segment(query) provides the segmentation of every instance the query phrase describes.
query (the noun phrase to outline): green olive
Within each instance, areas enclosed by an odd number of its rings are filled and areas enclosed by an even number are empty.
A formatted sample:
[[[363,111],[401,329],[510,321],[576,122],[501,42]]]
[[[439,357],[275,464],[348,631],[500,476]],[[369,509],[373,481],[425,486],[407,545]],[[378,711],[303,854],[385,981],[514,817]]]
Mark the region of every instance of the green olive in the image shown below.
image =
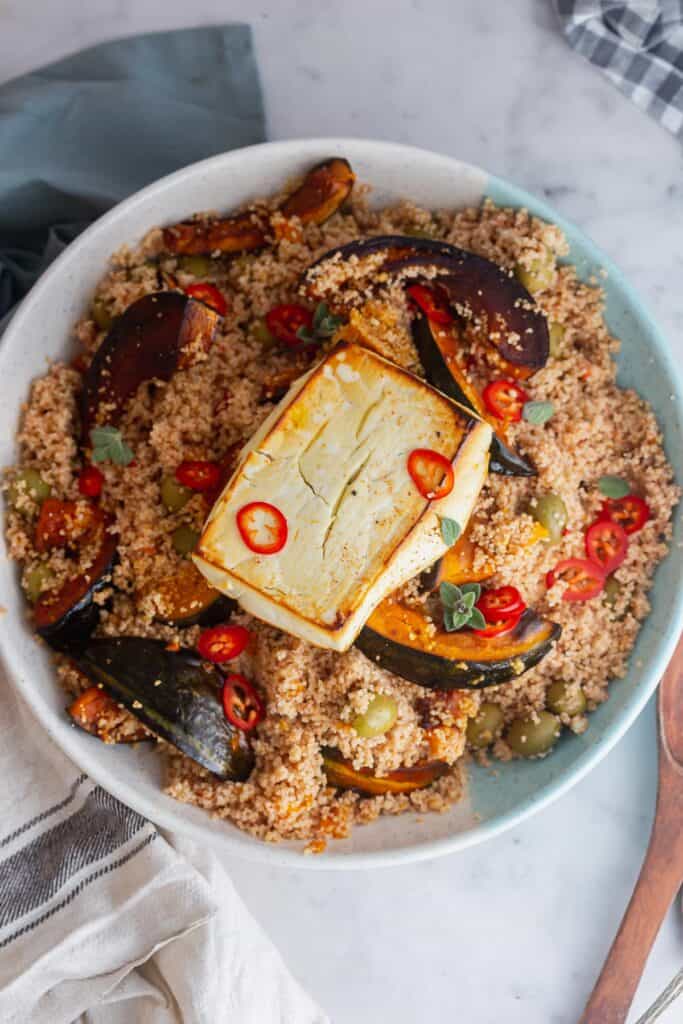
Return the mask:
[[[176,512],[180,510],[185,506],[192,496],[192,490],[179,483],[173,475],[167,475],[162,478],[160,489],[162,503],[169,512]]]
[[[549,322],[549,352],[552,357],[557,358],[562,354],[565,336],[565,328],[562,324],[555,322]]]
[[[561,539],[567,522],[567,511],[563,499],[555,493],[549,493],[538,497],[535,504],[529,510],[532,517],[546,529],[551,542],[556,543]]]
[[[504,715],[499,705],[491,702],[483,702],[480,706],[477,716],[469,720],[467,726],[467,739],[470,746],[475,749],[482,749],[490,745],[500,732],[504,721]]]
[[[398,715],[398,707],[395,699],[389,695],[378,694],[371,701],[365,713],[357,715],[352,722],[352,727],[360,737],[369,739],[383,734],[389,731],[395,723]]]
[[[265,347],[271,347],[275,344],[276,340],[269,329],[265,320],[261,319],[256,321],[252,328],[252,332],[255,339]]]
[[[537,721],[530,717],[522,717],[513,720],[509,727],[505,736],[506,741],[513,751],[523,757],[531,757],[546,753],[553,747],[560,734],[561,728],[560,722],[556,716],[547,711],[541,711],[536,714]]]
[[[38,471],[31,468],[26,468],[19,471],[14,477],[8,491],[8,501],[12,507],[20,507],[23,496],[28,495],[35,503],[40,504],[50,496],[51,488]]]
[[[23,583],[24,590],[28,600],[31,604],[35,604],[42,592],[47,589],[50,583],[54,578],[54,573],[48,566],[42,563],[38,563],[30,569],[24,574]]]
[[[554,277],[555,261],[553,253],[546,247],[541,255],[533,258],[526,264],[517,263],[515,267],[515,274],[519,282],[532,294],[542,291],[549,287],[553,282]]]
[[[91,312],[92,318],[101,330],[108,331],[112,324],[113,318],[108,306],[100,297],[94,299]]]
[[[586,699],[582,690],[579,686],[560,681],[551,684],[546,693],[546,703],[549,710],[557,714],[565,714],[572,716],[583,714],[586,709]]]
[[[603,593],[605,602],[611,607],[614,607],[622,591],[622,587],[618,580],[613,576],[609,576],[604,585]]]
[[[215,271],[216,267],[216,262],[209,257],[201,255],[183,255],[178,257],[178,268],[184,272],[202,278],[212,275]]]
[[[171,535],[172,544],[176,552],[181,555],[188,556],[195,548],[200,536],[199,532],[184,524],[182,524],[175,529]]]

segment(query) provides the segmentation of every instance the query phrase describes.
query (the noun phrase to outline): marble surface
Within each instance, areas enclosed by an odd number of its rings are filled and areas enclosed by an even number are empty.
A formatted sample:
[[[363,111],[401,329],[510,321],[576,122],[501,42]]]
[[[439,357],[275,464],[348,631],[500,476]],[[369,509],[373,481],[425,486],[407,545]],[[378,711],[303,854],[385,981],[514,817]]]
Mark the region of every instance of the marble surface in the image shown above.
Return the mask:
[[[548,0],[363,0],[227,0],[11,0],[0,0],[0,77],[7,78],[90,43],[139,31],[242,19],[253,24],[263,79],[271,139],[343,133],[409,142],[476,162],[547,198],[618,261],[652,307],[683,360],[680,227],[683,205],[680,146],[563,44]],[[577,1020],[629,896],[647,841],[655,795],[655,719],[651,705],[627,736],[591,775],[546,811],[489,844],[441,860],[383,871],[340,874],[271,869],[235,860],[228,865],[245,900],[279,946],[291,967],[338,1024],[412,1024],[419,1020],[465,1024],[572,1024]],[[633,1023],[683,963],[683,917],[677,905],[664,923],[629,1021]],[[683,1020],[682,1004],[663,1015],[662,1024]]]

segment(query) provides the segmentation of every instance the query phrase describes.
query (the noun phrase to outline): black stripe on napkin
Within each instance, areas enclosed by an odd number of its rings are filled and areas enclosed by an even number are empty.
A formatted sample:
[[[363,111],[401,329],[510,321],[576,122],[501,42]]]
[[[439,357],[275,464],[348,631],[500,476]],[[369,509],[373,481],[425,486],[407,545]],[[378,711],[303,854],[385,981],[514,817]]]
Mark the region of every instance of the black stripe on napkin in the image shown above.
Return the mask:
[[[81,774],[73,783],[68,795],[61,801],[41,812],[6,836],[0,842],[0,849],[4,847],[39,823],[44,821],[70,804],[75,798],[78,790],[83,783],[87,778],[87,774]]]
[[[46,903],[78,872],[108,856],[128,841],[148,823],[144,818],[118,801],[100,787],[95,787],[87,797],[82,807],[68,818],[42,834],[0,864],[0,928],[3,928]]]

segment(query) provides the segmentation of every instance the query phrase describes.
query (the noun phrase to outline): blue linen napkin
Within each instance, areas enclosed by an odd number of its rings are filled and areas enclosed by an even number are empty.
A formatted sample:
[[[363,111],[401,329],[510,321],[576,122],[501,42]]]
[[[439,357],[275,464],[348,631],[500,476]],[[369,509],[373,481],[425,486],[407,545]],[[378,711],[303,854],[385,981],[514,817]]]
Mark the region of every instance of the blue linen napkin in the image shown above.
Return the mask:
[[[48,263],[92,220],[132,192],[182,166],[226,150],[264,141],[265,131],[262,99],[249,26],[240,24],[150,34],[100,44],[0,86],[0,315],[0,319],[26,292]]]

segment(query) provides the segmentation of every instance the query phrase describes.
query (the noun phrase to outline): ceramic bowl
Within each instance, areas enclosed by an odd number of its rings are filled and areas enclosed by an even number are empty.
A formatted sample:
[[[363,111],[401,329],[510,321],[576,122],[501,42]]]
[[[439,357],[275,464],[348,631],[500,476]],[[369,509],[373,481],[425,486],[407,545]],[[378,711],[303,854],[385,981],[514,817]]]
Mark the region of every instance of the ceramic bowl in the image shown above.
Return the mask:
[[[0,377],[4,399],[0,405],[1,465],[14,462],[14,437],[21,407],[33,378],[45,372],[46,360],[68,354],[73,322],[82,314],[111,254],[123,244],[134,242],[153,226],[179,220],[199,209],[229,210],[247,199],[277,191],[284,181],[332,154],[349,158],[360,180],[373,185],[373,201],[380,205],[406,196],[428,207],[455,207],[490,197],[498,203],[527,209],[562,226],[571,243],[571,258],[584,278],[605,269],[608,326],[623,341],[619,359],[619,383],[637,388],[654,406],[664,431],[667,453],[683,481],[682,386],[665,341],[649,313],[615,266],[579,231],[544,204],[509,183],[449,157],[404,146],[360,140],[326,139],[273,143],[228,153],[186,168],[144,189],[109,212],[77,239],[38,282],[11,321],[0,347]],[[658,569],[652,595],[652,611],[640,632],[627,677],[613,685],[609,701],[590,716],[590,728],[583,736],[565,735],[546,760],[500,765],[496,774],[472,767],[465,800],[443,815],[387,817],[355,830],[351,839],[331,843],[324,856],[302,857],[302,844],[264,844],[195,808],[173,801],[162,793],[162,760],[143,744],[136,749],[106,746],[71,726],[64,712],[65,698],[54,677],[47,651],[31,639],[15,567],[5,558],[0,560],[2,603],[7,610],[0,620],[0,652],[11,680],[28,703],[41,724],[73,761],[114,795],[165,828],[181,831],[222,851],[266,862],[314,869],[366,867],[401,863],[455,851],[493,836],[548,804],[584,776],[624,734],[650,697],[671,654],[683,620],[682,546],[678,535],[666,560]]]

